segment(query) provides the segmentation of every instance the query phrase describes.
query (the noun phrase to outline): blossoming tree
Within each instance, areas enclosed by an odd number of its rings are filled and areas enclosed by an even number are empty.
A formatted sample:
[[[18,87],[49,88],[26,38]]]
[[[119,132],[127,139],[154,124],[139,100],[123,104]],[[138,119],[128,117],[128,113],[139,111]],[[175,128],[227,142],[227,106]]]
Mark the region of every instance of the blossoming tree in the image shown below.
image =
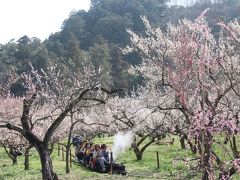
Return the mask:
[[[29,143],[35,147],[39,154],[42,167],[42,179],[57,179],[57,175],[53,171],[53,167],[48,146],[53,139],[53,138],[58,136],[58,130],[74,107],[81,106],[92,101],[105,101],[101,97],[107,98],[106,94],[115,93],[100,87],[102,86],[99,83],[101,78],[101,71],[95,71],[95,68],[89,63],[83,66],[80,72],[76,73],[72,73],[67,79],[63,74],[56,66],[50,65],[47,72],[38,72],[33,69],[31,75],[25,74],[21,75],[17,80],[21,81],[27,91],[23,97],[19,99],[22,105],[17,108],[22,109],[18,121],[11,120],[7,121],[1,121],[0,126],[2,128],[6,128],[12,131],[14,131],[22,135]],[[9,93],[9,87],[1,88],[1,98],[5,99],[9,98],[17,100],[17,98],[12,95],[7,96]],[[10,112],[13,109],[9,109]]]
[[[131,95],[123,97],[117,97],[110,99],[107,103],[111,111],[112,115],[112,121],[111,126],[115,131],[115,133],[129,131],[133,133],[134,137],[131,145],[136,156],[137,160],[142,160],[143,154],[146,149],[152,144],[157,142],[167,135],[171,130],[171,114],[166,111],[155,111],[157,110],[149,106],[149,102],[152,102],[153,95],[146,91],[142,89],[142,91],[138,90],[138,92],[132,92]]]
[[[161,98],[155,98],[151,106],[161,111],[168,111],[179,115],[175,117],[175,132],[182,136],[194,146],[193,148],[200,157],[199,167],[202,169],[202,179],[210,179],[216,176],[214,168],[216,162],[220,171],[219,178],[228,178],[239,170],[239,152],[236,143],[236,136],[239,132],[239,92],[240,88],[239,84],[240,74],[239,57],[240,53],[239,49],[240,25],[237,21],[232,22],[228,24],[218,23],[222,29],[218,34],[212,34],[211,30],[208,25],[205,18],[206,10],[193,22],[185,19],[181,21],[176,25],[169,24],[164,30],[152,27],[145,17],[142,18],[146,28],[145,35],[140,36],[130,30],[128,31],[131,37],[131,45],[123,50],[126,53],[134,51],[138,52],[142,58],[142,64],[133,68],[134,72],[140,73],[145,78],[146,86],[149,92],[157,92]],[[214,150],[213,145],[217,142],[217,138],[221,132],[225,132],[226,141],[231,147],[231,152],[233,155],[229,161],[232,165],[226,167],[224,162]]]

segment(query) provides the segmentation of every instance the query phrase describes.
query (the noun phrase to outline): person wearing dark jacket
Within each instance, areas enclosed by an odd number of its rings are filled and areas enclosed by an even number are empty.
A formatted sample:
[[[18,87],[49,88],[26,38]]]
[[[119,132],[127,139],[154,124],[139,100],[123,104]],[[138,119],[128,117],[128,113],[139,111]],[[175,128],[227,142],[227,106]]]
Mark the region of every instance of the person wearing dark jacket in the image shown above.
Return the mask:
[[[99,156],[98,161],[101,167],[103,172],[107,171],[106,170],[105,164],[109,164],[109,151],[108,153],[106,144],[103,144],[101,147],[100,155]]]

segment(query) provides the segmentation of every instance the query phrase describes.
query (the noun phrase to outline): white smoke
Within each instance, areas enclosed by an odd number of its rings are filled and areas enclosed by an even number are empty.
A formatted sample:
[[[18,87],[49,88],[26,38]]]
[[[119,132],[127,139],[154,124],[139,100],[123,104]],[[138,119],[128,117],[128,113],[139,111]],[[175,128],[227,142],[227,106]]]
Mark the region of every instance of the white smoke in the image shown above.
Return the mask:
[[[114,135],[112,151],[113,155],[113,160],[115,161],[119,154],[123,153],[127,148],[131,146],[133,139],[134,135],[133,131],[126,131],[128,132],[123,133],[125,132],[120,132],[115,135]]]

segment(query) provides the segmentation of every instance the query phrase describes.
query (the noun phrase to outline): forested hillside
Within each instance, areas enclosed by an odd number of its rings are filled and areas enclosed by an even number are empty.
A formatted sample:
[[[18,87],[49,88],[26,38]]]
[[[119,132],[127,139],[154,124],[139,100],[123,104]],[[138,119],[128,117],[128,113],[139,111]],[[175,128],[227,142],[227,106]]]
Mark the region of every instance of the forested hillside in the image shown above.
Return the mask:
[[[142,78],[128,74],[128,66],[140,63],[140,58],[135,53],[123,55],[120,49],[126,46],[130,40],[126,29],[130,29],[140,34],[144,32],[144,26],[140,16],[146,16],[153,25],[163,27],[169,22],[177,23],[178,19],[186,17],[194,20],[199,14],[207,8],[210,8],[207,18],[210,26],[221,20],[228,21],[239,17],[240,11],[240,3],[236,0],[221,0],[212,2],[211,0],[207,1],[197,1],[195,5],[186,7],[174,5],[169,7],[166,0],[92,0],[89,11],[72,11],[67,19],[63,21],[61,31],[51,34],[49,38],[42,42],[37,38],[32,38],[24,36],[16,41],[12,41],[4,45],[0,45],[0,64],[1,82],[6,81],[7,75],[14,70],[18,74],[30,71],[30,63],[37,69],[45,69],[51,63],[56,63],[63,69],[67,76],[68,72],[76,72],[80,70],[83,62],[91,61],[96,68],[101,67],[106,75],[102,83],[108,87],[118,86],[130,89],[134,86],[142,83]],[[13,91],[20,95],[24,90],[16,84],[13,87]],[[212,26],[214,32],[217,34],[219,28]]]

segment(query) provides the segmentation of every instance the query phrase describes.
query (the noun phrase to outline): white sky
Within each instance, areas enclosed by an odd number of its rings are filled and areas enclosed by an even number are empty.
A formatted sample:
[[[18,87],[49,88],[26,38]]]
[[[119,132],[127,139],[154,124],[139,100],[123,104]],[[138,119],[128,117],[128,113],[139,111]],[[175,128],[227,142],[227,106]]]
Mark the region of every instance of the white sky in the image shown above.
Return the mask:
[[[59,31],[61,27],[63,21],[68,18],[69,13],[73,10],[79,10],[81,9],[88,10],[90,2],[90,0],[0,0],[0,44],[4,44],[14,38],[16,40],[24,35],[31,37],[37,37],[43,40],[47,38],[52,33]]]

